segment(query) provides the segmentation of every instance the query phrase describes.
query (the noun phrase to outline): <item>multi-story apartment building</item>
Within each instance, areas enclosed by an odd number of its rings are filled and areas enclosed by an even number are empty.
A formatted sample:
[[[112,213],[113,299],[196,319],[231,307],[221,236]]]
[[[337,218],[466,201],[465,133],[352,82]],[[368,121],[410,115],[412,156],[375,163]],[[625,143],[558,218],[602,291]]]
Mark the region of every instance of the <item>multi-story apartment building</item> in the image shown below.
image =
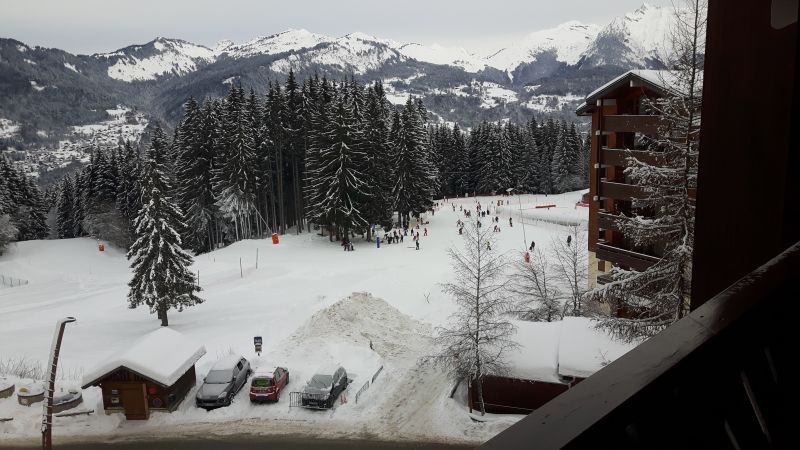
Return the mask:
[[[642,141],[643,136],[658,133],[660,117],[649,112],[653,108],[647,108],[647,98],[652,99],[669,94],[670,71],[632,70],[612,80],[588,95],[584,104],[575,112],[580,116],[591,116],[590,201],[588,241],[589,253],[589,287],[609,281],[608,273],[613,265],[640,271],[647,269],[659,260],[661,249],[656,246],[638,247],[620,231],[616,224],[620,214],[630,215],[633,211],[632,200],[644,195],[641,187],[631,184],[624,173],[627,156],[635,156],[639,161],[658,164],[658,153],[647,151]]]

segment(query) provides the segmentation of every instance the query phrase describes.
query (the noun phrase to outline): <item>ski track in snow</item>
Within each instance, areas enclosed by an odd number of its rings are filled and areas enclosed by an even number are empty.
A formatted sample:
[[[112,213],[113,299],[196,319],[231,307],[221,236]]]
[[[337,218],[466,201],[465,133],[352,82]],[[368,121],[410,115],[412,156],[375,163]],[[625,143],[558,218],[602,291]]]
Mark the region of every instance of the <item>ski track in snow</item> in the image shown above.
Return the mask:
[[[440,370],[419,365],[419,357],[431,354],[433,327],[444,324],[454,307],[451,299],[440,292],[439,284],[451,279],[450,261],[445,251],[452,245],[462,246],[455,222],[463,217],[459,205],[474,211],[477,200],[501,218],[497,247],[518,259],[533,239],[539,248],[549,248],[551,239],[563,232],[562,222],[585,222],[589,208],[574,207],[582,191],[552,196],[486,197],[455,199],[456,211],[446,202],[420,227],[421,251],[413,250],[413,241],[377,247],[356,237],[354,252],[343,252],[341,246],[315,234],[285,235],[278,246],[267,240],[247,240],[196,258],[192,270],[199,271],[204,303],[170,315],[170,327],[205,345],[209,352],[197,364],[198,383],[174,413],[153,412],[149,421],[126,421],[122,414],[103,415],[99,388],[85,389],[83,406],[99,411],[89,417],[55,418],[55,436],[63,440],[89,436],[134,439],[138,436],[175,436],[205,434],[300,434],[309,436],[482,443],[523,417],[514,415],[489,416],[485,423],[472,422],[463,401],[447,397],[453,384]],[[29,285],[0,290],[0,360],[23,358],[45,364],[56,319],[72,314],[79,320],[67,326],[63,343],[57,388],[79,387],[81,374],[110,354],[158,327],[160,322],[144,308],[128,310],[126,298],[130,270],[123,251],[107,244],[102,254],[92,239],[76,239],[14,243],[0,259],[0,273],[29,280]],[[252,405],[244,388],[231,406],[207,412],[194,406],[194,395],[206,372],[218,358],[232,351],[245,355],[253,366],[284,365],[290,370],[290,383],[277,404]],[[348,402],[326,412],[289,408],[288,392],[299,390],[318,368],[342,363],[352,380],[346,394]],[[0,440],[32,443],[39,438],[41,404],[26,409],[11,398],[0,400],[0,417],[14,417],[13,421],[0,424]],[[356,405],[355,394],[382,364],[383,370]],[[259,357],[253,353],[252,336],[264,335],[264,353]],[[557,204],[553,210],[534,209],[534,205]],[[498,198],[507,201],[507,206],[495,207]],[[514,218],[514,228],[508,228],[508,215]],[[259,252],[259,266],[255,268],[256,248]],[[426,226],[430,236],[421,236]],[[240,257],[244,274],[240,276]]]

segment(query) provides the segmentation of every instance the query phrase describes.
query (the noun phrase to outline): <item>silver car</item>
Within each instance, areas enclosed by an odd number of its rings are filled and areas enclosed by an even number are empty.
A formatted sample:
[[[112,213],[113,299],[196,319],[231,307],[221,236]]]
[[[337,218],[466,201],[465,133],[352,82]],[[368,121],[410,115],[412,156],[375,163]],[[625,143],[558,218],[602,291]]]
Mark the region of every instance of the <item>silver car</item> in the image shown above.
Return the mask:
[[[203,383],[198,390],[196,396],[196,406],[206,409],[211,409],[230,405],[233,398],[246,383],[249,376],[252,372],[249,362],[243,357],[239,355],[231,355],[217,361],[204,379]]]

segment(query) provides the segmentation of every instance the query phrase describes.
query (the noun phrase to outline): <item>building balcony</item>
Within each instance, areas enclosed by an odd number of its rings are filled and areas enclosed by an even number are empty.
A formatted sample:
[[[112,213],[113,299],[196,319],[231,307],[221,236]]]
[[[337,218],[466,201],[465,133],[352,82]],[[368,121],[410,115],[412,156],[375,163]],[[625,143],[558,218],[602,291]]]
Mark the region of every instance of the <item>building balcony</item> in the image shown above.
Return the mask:
[[[603,209],[599,210],[597,215],[598,219],[598,228],[603,229],[608,229],[620,231],[620,228],[617,223],[623,217],[618,214],[611,213]]]
[[[621,200],[628,200],[645,198],[646,194],[644,190],[641,186],[633,185],[624,183],[610,182],[603,179],[600,184],[600,188],[598,194],[600,197]]]
[[[656,166],[661,165],[662,156],[656,152],[637,150],[632,150],[603,147],[601,159],[602,164],[625,167],[628,165],[627,160],[629,156],[634,157],[638,160],[644,163]]]
[[[604,115],[602,127],[603,131],[614,132],[639,132],[645,134],[656,134],[660,125],[661,120],[660,116],[650,115]]]
[[[596,257],[601,260],[608,261],[614,264],[630,268],[639,271],[643,271],[649,268],[660,260],[660,258],[653,256],[609,245],[603,241],[598,241],[596,252]]]

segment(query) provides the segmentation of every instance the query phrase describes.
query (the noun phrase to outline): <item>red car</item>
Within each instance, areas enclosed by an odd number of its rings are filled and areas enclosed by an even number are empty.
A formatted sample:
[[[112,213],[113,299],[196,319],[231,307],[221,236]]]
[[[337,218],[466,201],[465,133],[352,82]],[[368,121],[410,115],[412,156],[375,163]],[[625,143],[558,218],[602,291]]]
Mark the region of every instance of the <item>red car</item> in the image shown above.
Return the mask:
[[[256,369],[251,381],[249,396],[252,402],[278,401],[282,390],[289,383],[289,374],[288,369],[281,367],[274,367],[266,369]]]

